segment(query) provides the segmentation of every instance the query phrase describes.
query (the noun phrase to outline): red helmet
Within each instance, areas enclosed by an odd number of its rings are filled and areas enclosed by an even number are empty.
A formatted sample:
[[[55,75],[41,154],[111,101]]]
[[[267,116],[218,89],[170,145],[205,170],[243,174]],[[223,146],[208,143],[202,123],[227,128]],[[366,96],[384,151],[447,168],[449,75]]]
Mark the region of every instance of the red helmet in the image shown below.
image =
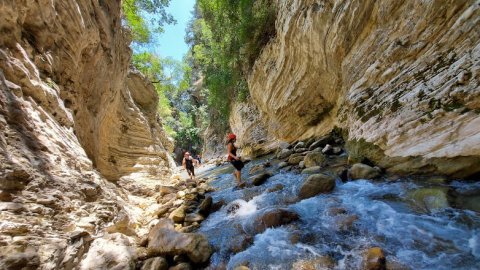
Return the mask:
[[[231,132],[228,136],[228,140],[236,139],[236,135],[232,133]]]

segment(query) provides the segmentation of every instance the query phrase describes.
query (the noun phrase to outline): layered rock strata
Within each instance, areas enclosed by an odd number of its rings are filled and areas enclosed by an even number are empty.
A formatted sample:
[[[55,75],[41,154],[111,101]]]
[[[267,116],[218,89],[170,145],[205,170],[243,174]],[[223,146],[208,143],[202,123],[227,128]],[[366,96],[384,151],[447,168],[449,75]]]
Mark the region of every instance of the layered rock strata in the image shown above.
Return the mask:
[[[143,217],[141,208],[149,204],[140,200],[129,202],[133,196],[119,186],[124,185],[133,190],[132,179],[138,177],[160,180],[170,175],[170,159],[166,152],[172,145],[164,133],[156,109],[158,98],[153,87],[137,72],[129,70],[130,53],[128,33],[121,28],[120,1],[61,0],[47,1],[2,1],[0,11],[0,111],[0,268],[14,269],[55,269],[90,268],[79,264],[91,245],[94,250],[107,246],[130,249],[132,238],[139,233]],[[96,239],[97,234],[113,234],[100,240]],[[117,186],[104,178],[114,181],[122,179]],[[131,265],[133,259],[129,258],[124,265]]]
[[[356,160],[367,158],[392,171],[406,173],[410,172],[439,173],[461,177],[465,177],[480,171],[480,34],[480,6],[478,1],[432,1],[428,2],[408,1],[335,1],[289,0],[278,2],[276,29],[277,35],[262,51],[249,76],[248,83],[252,100],[260,113],[266,132],[278,139],[290,142],[329,133],[336,125],[343,129],[352,158]],[[248,140],[249,133],[245,131],[245,137],[240,140]]]

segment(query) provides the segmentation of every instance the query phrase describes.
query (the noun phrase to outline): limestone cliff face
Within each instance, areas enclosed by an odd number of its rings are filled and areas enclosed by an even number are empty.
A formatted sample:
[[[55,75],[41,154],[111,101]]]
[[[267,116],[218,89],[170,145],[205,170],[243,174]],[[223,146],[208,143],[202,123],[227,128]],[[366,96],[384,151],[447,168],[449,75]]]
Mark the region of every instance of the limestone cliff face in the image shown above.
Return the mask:
[[[136,235],[139,216],[124,190],[104,179],[117,180],[121,178],[120,185],[129,183],[128,179],[147,178],[161,180],[169,175],[171,160],[165,151],[173,146],[162,130],[161,122],[156,112],[157,96],[152,86],[137,72],[129,70],[130,53],[128,36],[121,26],[119,1],[61,0],[20,1],[2,1],[0,7],[0,150],[0,269],[16,263],[25,269],[67,269],[76,268],[92,240],[90,236],[101,232],[106,226],[110,232],[120,231],[127,235]]]
[[[235,103],[232,108],[230,119],[230,125],[234,134],[239,134],[236,144],[240,149],[240,155],[243,157],[254,157],[265,153],[271,151],[277,147],[279,142],[275,137],[271,135],[262,120],[260,113],[255,105],[249,100],[239,103]]]
[[[158,98],[153,87],[138,72],[129,72],[130,50],[128,46],[129,40],[125,31],[121,27],[119,2],[109,3],[105,1],[19,1],[11,1],[2,5],[2,18],[0,24],[3,34],[1,40],[1,61],[0,66],[5,76],[10,92],[14,93],[16,98],[37,106],[64,131],[77,138],[82,147],[95,166],[103,175],[112,180],[136,171],[140,171],[153,165],[168,169],[169,164],[165,149],[171,147],[171,143],[163,132],[156,110]]]
[[[352,158],[368,157],[391,171],[404,172],[435,172],[458,176],[465,176],[480,171],[480,31],[480,2],[476,1],[340,1],[288,0],[278,2],[278,14],[276,24],[277,35],[263,50],[249,76],[248,82],[253,102],[260,112],[267,132],[282,140],[292,141],[328,133],[335,125],[345,130]]]

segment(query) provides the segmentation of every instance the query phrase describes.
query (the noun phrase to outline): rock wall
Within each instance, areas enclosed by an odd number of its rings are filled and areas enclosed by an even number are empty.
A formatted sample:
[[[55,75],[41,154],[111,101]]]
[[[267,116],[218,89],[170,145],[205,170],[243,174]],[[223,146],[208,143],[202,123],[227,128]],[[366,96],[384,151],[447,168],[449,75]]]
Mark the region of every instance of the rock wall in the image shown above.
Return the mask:
[[[118,185],[129,185],[129,189],[136,189],[128,180],[142,178],[164,180],[169,175],[172,162],[166,151],[171,149],[172,144],[163,131],[156,111],[157,97],[153,87],[137,72],[129,70],[130,53],[128,33],[121,28],[120,1],[69,0],[3,1],[0,6],[0,99],[0,269],[71,269],[76,267],[97,233],[104,233],[103,228],[107,227],[110,233],[120,232],[129,236],[137,234],[136,220],[143,218],[132,204],[126,191],[104,178],[114,181],[121,179]]]
[[[339,1],[290,0],[278,2],[278,14],[276,24],[277,35],[263,50],[249,75],[248,82],[252,100],[260,112],[267,132],[278,139],[290,142],[329,133],[336,125],[344,130],[352,159],[368,158],[391,171],[408,173],[412,172],[435,173],[464,177],[480,171],[480,30],[480,2],[471,0],[452,1]]]
[[[280,142],[275,137],[270,134],[262,121],[262,118],[256,106],[248,99],[247,101],[233,104],[230,119],[230,125],[234,134],[239,134],[236,144],[239,147],[241,156],[247,158],[258,156],[269,152],[277,148]]]

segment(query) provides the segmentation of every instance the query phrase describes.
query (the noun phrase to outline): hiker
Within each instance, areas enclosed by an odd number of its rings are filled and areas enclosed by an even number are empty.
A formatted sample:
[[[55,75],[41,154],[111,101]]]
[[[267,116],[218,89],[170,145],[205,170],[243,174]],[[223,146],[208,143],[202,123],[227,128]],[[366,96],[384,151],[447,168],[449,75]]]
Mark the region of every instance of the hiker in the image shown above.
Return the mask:
[[[241,179],[241,170],[244,166],[244,164],[237,155],[237,149],[234,144],[236,140],[236,135],[234,134],[229,134],[227,138],[227,149],[228,155],[227,160],[234,166],[235,170],[234,175],[235,173],[236,180],[240,186],[242,184]]]
[[[194,159],[191,157],[189,152],[185,152],[184,155],[184,157],[182,161],[182,166],[186,169],[188,174],[190,177],[190,179],[194,180],[195,178],[194,167],[198,161]]]
[[[199,154],[197,154],[196,157],[196,159],[200,165],[202,163],[201,159],[201,155]]]

